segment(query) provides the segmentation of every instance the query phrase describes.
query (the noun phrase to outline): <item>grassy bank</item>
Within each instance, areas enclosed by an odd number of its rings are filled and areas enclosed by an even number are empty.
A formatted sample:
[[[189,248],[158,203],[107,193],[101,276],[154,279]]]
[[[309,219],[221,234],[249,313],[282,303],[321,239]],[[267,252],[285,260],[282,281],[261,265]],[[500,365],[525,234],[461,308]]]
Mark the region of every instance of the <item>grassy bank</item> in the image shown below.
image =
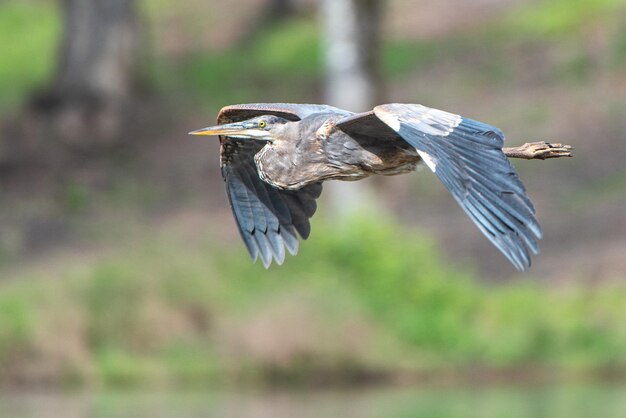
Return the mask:
[[[299,256],[267,271],[247,261],[241,249],[222,249],[210,242],[180,240],[165,233],[121,247],[108,256],[85,263],[81,267],[37,270],[18,274],[0,284],[0,378],[4,384],[49,383],[107,385],[203,385],[243,382],[255,384],[332,381],[337,383],[416,372],[447,373],[453,370],[547,368],[582,374],[626,365],[626,311],[623,307],[626,291],[624,284],[587,288],[547,289],[527,278],[493,287],[481,286],[472,275],[447,266],[429,240],[391,224],[375,224],[365,219],[346,226],[344,234],[330,233],[328,228],[317,226],[313,239],[304,245]]]

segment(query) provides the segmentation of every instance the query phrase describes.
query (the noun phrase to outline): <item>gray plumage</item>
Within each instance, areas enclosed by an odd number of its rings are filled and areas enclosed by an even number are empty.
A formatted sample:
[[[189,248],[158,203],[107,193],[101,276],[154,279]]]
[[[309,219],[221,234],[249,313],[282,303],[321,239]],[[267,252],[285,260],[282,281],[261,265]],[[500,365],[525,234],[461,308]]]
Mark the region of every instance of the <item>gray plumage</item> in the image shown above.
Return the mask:
[[[357,114],[325,105],[273,104],[249,104],[224,107],[218,117],[218,126],[197,130],[193,134],[220,135],[222,172],[231,206],[241,235],[252,258],[260,257],[267,268],[273,259],[280,265],[285,259],[285,249],[295,255],[298,249],[297,233],[305,240],[310,234],[309,219],[316,211],[316,200],[321,194],[322,182],[329,179],[357,180],[373,174],[392,175],[411,172],[421,160],[433,171],[480,230],[520,271],[531,265],[531,253],[538,254],[537,240],[541,238],[541,231],[535,216],[534,209],[516,172],[503,151],[504,136],[497,128],[468,118],[415,104],[390,104],[378,106],[371,111]]]

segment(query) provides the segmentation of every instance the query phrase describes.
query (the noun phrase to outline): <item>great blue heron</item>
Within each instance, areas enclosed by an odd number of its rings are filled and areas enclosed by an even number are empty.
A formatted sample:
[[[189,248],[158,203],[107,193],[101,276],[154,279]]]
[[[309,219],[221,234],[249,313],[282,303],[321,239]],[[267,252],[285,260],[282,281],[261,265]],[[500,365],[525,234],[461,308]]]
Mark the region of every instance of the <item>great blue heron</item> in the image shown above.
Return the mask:
[[[324,179],[359,180],[372,174],[393,175],[412,172],[421,160],[436,174],[463,209],[487,238],[503,253],[518,270],[523,271],[531,265],[530,253],[538,254],[537,241],[542,235],[533,206],[514,168],[507,157],[544,159],[571,155],[569,146],[542,142],[529,143],[513,148],[503,148],[504,135],[496,127],[454,114],[416,104],[385,104],[363,113],[354,113],[326,105],[296,104],[242,104],[223,107],[218,116],[218,125],[193,131],[192,135],[219,135],[221,146],[221,168],[232,210],[241,235],[253,260],[260,257],[265,267],[269,267],[273,257],[279,265],[285,260],[285,248],[294,256],[299,248],[296,232],[305,240],[310,234],[309,218],[314,214]]]

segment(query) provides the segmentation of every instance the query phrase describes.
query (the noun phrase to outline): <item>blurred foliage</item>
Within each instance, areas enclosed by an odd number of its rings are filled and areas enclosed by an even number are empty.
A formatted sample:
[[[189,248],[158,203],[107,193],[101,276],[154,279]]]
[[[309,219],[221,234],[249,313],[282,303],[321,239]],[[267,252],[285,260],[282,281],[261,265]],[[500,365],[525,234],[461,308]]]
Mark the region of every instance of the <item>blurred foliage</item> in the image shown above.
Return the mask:
[[[27,2],[11,0],[0,2],[0,69],[0,109],[9,108],[18,104],[36,88],[40,88],[53,71],[57,40],[59,39],[60,27],[56,5],[51,2]]]
[[[34,323],[32,306],[29,304],[30,300],[26,297],[15,299],[4,299],[0,304],[0,357],[6,360],[12,350],[23,347],[33,335],[33,329]]]
[[[544,38],[565,35],[570,36],[576,33],[580,33],[586,26],[603,21],[607,17],[624,10],[624,4],[622,0],[543,0],[524,6],[510,15],[503,23],[503,27],[516,36]]]
[[[303,247],[298,258],[289,258],[283,267],[266,270],[247,261],[241,249],[228,250],[209,243],[194,246],[158,237],[139,247],[124,248],[104,260],[90,263],[79,270],[55,272],[56,281],[50,282],[45,271],[26,277],[16,277],[0,286],[0,369],[17,371],[34,361],[54,364],[51,380],[127,385],[162,383],[196,385],[244,379],[262,383],[270,379],[308,381],[309,373],[327,373],[337,378],[357,370],[392,374],[396,371],[465,367],[511,368],[544,365],[572,370],[592,370],[626,365],[626,315],[622,305],[626,292],[623,285],[589,288],[544,289],[527,280],[490,287],[479,285],[471,274],[446,265],[431,242],[414,231],[406,231],[391,223],[365,218],[339,228],[316,225],[315,235]],[[297,345],[290,361],[278,364],[263,356],[234,357],[219,324],[228,324],[231,337],[250,332],[231,324],[255,322],[300,293],[316,307],[313,316],[304,316],[298,326],[310,330],[310,347]],[[345,350],[316,351],[329,335],[358,334],[358,328],[342,323],[348,317],[361,319],[355,323],[371,324],[373,330],[347,355]],[[298,301],[292,314],[299,315],[307,309]],[[60,348],[65,354],[62,362],[54,362]],[[370,353],[378,347],[397,347]]]
[[[614,57],[612,61],[613,66],[619,68],[623,68],[626,64],[626,30],[620,32],[616,38],[613,43],[614,52],[613,53]]]
[[[215,104],[245,102],[297,101],[301,97],[306,96],[306,92],[314,92],[320,82],[322,71],[319,42],[315,23],[308,18],[276,24],[271,30],[265,29],[258,33],[241,47],[213,53],[193,55],[170,62],[164,60],[157,64],[153,74],[156,83],[171,91],[184,91],[203,104]]]
[[[299,256],[267,271],[247,261],[243,248],[231,249],[212,241],[192,244],[166,236],[145,236],[137,243],[111,237],[128,224],[103,227],[97,238],[113,241],[113,254],[55,271],[1,271],[10,280],[0,281],[0,371],[0,380],[29,376],[33,380],[120,385],[167,383],[196,386],[240,379],[307,381],[315,368],[332,375],[438,369],[471,367],[518,368],[541,365],[584,371],[626,366],[625,285],[586,286],[548,289],[528,279],[493,286],[480,284],[474,273],[450,265],[431,242],[418,233],[379,219],[363,218],[342,226],[316,225],[312,239],[303,244]],[[458,33],[439,39],[385,42],[383,53],[384,75],[397,80],[410,79],[402,88],[413,88],[415,72],[446,67],[466,67],[459,88],[476,89],[495,83],[518,83],[528,66],[546,67],[539,77],[576,84],[589,80],[597,62],[581,41],[559,45],[559,53],[549,65],[541,54],[534,60],[515,62],[508,48],[540,39],[542,48],[564,35],[573,35],[618,10],[621,1],[547,0],[531,3],[502,20],[470,34]],[[167,95],[191,97],[206,107],[241,102],[299,101],[304,97],[318,97],[323,75],[318,29],[312,19],[301,18],[261,30],[233,48],[219,51],[193,51],[180,56],[157,56],[145,72]],[[51,75],[60,28],[54,2],[0,2],[0,110],[14,106]],[[264,318],[282,319],[290,315],[302,321],[284,329],[284,338],[304,327],[314,340],[294,343],[285,361],[274,360],[228,340],[250,338],[246,325]],[[625,173],[618,172],[576,190],[574,204],[621,199]],[[133,198],[153,207],[162,197],[153,185],[128,181],[111,193],[109,205],[129,205]],[[69,215],[82,215],[97,206],[93,191],[75,183],[61,191],[61,204]],[[608,61],[620,72],[626,62],[626,33],[614,32]],[[549,105],[536,103],[527,111],[529,130],[551,117]],[[154,0],[150,13],[160,13],[172,5]],[[347,337],[364,331],[355,348]],[[428,90],[422,86],[421,99],[429,103]],[[446,77],[454,88],[453,73]]]
[[[232,48],[216,51],[189,51],[183,55],[157,56],[147,62],[145,69],[147,79],[170,95],[183,95],[207,106],[218,106],[224,103],[276,101],[298,101],[305,97],[317,97],[324,78],[318,24],[311,18],[301,17],[283,22],[253,33]],[[383,43],[382,66],[385,77],[392,79],[434,67],[441,62],[461,63],[479,60],[481,68],[473,73],[483,81],[508,82],[521,71],[506,59],[512,39],[517,43],[539,39],[544,42],[554,42],[556,35],[566,35],[573,39],[591,24],[615,20],[624,5],[620,0],[558,0],[530,2],[500,21],[484,25],[479,31],[449,35],[441,39],[387,40]],[[42,86],[52,74],[60,26],[58,11],[52,1],[24,2],[12,0],[0,3],[0,37],[4,51],[0,59],[0,108],[16,106],[36,88]],[[560,59],[564,62],[555,67],[555,77],[577,81],[589,74],[593,68],[593,60],[582,44],[576,44]],[[157,22],[171,12],[167,3],[157,0],[144,0],[141,5],[149,19]],[[618,68],[622,67],[626,53],[623,31],[616,31],[611,61]],[[192,15],[187,23],[199,37],[204,36],[201,29],[205,22]],[[489,54],[481,48],[486,41],[490,43]]]
[[[570,204],[579,209],[587,208],[596,205],[600,202],[604,203],[609,202],[622,202],[624,197],[623,191],[626,190],[626,170],[620,170],[606,175],[590,184],[570,199]]]
[[[441,42],[427,41],[429,40],[417,41],[406,41],[388,42],[384,44],[382,54],[382,65],[384,74],[390,77],[396,77],[420,69],[427,63],[431,63],[440,58],[443,49],[448,50],[450,48],[441,48]]]

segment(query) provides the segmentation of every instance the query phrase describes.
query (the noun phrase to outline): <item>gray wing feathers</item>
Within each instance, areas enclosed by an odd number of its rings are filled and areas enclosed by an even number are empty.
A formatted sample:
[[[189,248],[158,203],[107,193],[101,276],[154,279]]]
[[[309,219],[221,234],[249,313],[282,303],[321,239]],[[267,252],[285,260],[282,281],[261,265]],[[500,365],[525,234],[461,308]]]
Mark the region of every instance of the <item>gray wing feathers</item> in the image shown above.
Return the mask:
[[[414,147],[428,166],[435,172],[463,209],[483,233],[512,263],[519,270],[524,270],[531,265],[530,253],[538,253],[537,241],[541,236],[541,231],[534,215],[534,209],[516,172],[502,151],[504,137],[496,127],[449,113],[419,105],[390,104],[376,107],[374,112],[378,118],[394,130],[403,139]]]
[[[303,239],[307,239],[310,234],[310,227],[309,218],[311,218],[317,209],[316,199],[321,195],[322,187],[322,183],[315,183],[296,191],[283,191],[282,195],[291,212],[292,220],[293,225]]]
[[[221,137],[222,149],[221,154],[222,174],[226,184],[229,201],[240,233],[251,257],[254,261],[260,256],[265,267],[269,267],[273,258],[280,265],[285,259],[285,248],[294,256],[298,250],[298,234],[305,240],[311,232],[309,219],[317,209],[316,200],[320,195],[322,188],[321,183],[307,186],[297,191],[286,191],[275,188],[259,179],[253,157],[265,144],[249,140],[240,141]],[[218,123],[235,122],[266,114],[271,114],[291,120],[300,120],[314,113],[329,112],[345,115],[352,113],[327,105],[279,103],[235,104],[222,108],[218,116]]]
[[[306,240],[310,231],[309,219],[316,210],[315,199],[321,194],[321,184],[314,184],[297,191],[285,191],[277,189],[262,181],[258,176],[256,166],[253,160],[254,155],[262,148],[263,144],[252,140],[239,141],[225,137],[222,141],[222,174],[225,181],[229,200],[239,231],[251,257],[255,260],[260,257],[265,267],[269,267],[273,258],[279,264],[283,263],[286,254],[285,248],[294,256],[298,250],[298,240],[296,231]]]
[[[457,115],[415,104],[392,104],[377,106],[373,111],[357,114],[324,105],[281,104],[271,103],[234,105],[223,108],[218,117],[219,123],[242,120],[264,114],[273,114],[292,120],[299,120],[311,114],[328,111],[345,116],[336,126],[348,133],[404,140],[415,148],[424,161],[436,174],[476,225],[507,258],[521,271],[530,266],[530,252],[538,253],[537,241],[542,234],[534,215],[534,209],[516,172],[502,151],[504,136],[495,127]],[[263,145],[252,141],[243,142],[222,138],[223,143],[228,142],[230,146],[223,149],[222,157],[223,171],[233,212],[240,232],[252,258],[260,256],[266,268],[275,259],[279,264],[283,262],[286,249],[294,255],[299,247],[296,232],[305,240],[310,232],[309,219],[316,210],[315,199],[321,194],[321,184],[314,184],[297,191],[283,191],[266,184],[258,177],[252,157]]]
[[[293,121],[300,120],[314,113],[331,112],[341,115],[348,115],[352,113],[329,105],[311,104],[274,103],[254,103],[250,104],[239,104],[227,106],[221,109],[218,116],[218,124],[230,122],[240,121],[263,115],[276,115]]]

